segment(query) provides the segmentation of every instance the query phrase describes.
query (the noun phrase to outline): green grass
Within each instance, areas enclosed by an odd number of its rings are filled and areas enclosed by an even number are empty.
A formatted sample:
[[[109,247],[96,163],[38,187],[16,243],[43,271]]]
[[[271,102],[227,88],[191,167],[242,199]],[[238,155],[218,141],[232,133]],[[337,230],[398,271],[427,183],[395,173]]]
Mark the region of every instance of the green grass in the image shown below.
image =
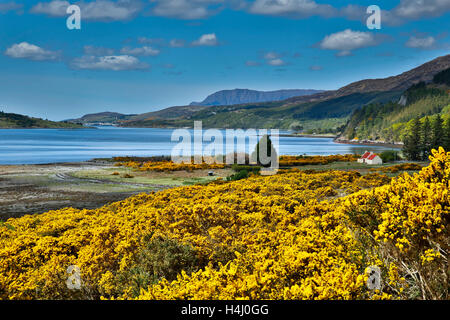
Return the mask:
[[[400,163],[386,163],[379,165],[372,165],[364,164],[356,162],[334,162],[329,164],[321,165],[312,165],[293,167],[302,170],[351,170],[364,171],[374,172],[369,170],[373,168],[378,169],[385,167],[390,167]],[[391,177],[396,176],[400,173],[404,172],[408,172],[410,174],[419,172],[417,171],[400,171],[396,173],[387,173],[379,172]],[[429,164],[426,162],[414,162],[424,166]]]
[[[101,184],[85,183],[87,184],[70,184],[62,185],[62,184],[58,187],[54,187],[51,189],[58,190],[81,192],[106,193],[133,192],[140,191],[144,192],[157,191],[159,188],[153,188],[150,186],[139,186],[123,185],[103,183]]]
[[[116,167],[115,168],[111,168],[99,170],[85,170],[72,173],[72,176],[83,179],[106,180],[114,182],[133,184],[158,185],[169,186],[175,186],[190,185],[200,183],[206,183],[216,179],[216,177],[204,176],[206,177],[171,177],[171,173],[166,173],[164,177],[149,177],[144,173],[137,172],[130,168]],[[125,173],[134,176],[134,178],[124,178]],[[112,175],[113,172],[117,172],[121,175]]]

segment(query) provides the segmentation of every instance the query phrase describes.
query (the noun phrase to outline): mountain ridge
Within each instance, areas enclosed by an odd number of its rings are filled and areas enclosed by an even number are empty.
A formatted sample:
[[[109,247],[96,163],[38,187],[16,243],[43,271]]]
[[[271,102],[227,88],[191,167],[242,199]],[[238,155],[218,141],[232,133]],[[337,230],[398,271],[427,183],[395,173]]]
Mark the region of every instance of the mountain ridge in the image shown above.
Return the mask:
[[[384,78],[372,79],[365,79],[353,82],[336,90],[331,90],[320,93],[302,97],[295,97],[284,100],[289,104],[292,103],[309,102],[328,99],[345,96],[357,92],[362,93],[366,92],[387,91],[403,91],[415,84],[422,82],[428,83],[431,82],[435,74],[450,67],[450,54],[436,58],[410,70],[404,72],[400,74]]]
[[[116,122],[117,125],[129,127],[181,127],[192,126],[192,120],[204,121],[204,127],[233,128],[248,128],[253,127],[286,129],[293,127],[305,130],[315,129],[336,131],[346,124],[353,112],[366,105],[376,103],[385,103],[391,101],[399,101],[404,91],[411,86],[420,82],[429,83],[436,74],[450,67],[450,55],[445,55],[425,63],[408,71],[390,77],[378,79],[367,79],[354,82],[335,90],[321,92],[310,95],[293,97],[280,101],[274,101],[215,106],[178,106],[141,114],[127,116]]]
[[[309,95],[323,92],[323,90],[307,89],[285,89],[270,91],[262,91],[247,89],[241,89],[238,88],[230,90],[221,90],[207,96],[203,101],[190,103],[190,106],[213,106],[230,105],[250,103],[257,103],[273,101],[281,101],[292,97]]]

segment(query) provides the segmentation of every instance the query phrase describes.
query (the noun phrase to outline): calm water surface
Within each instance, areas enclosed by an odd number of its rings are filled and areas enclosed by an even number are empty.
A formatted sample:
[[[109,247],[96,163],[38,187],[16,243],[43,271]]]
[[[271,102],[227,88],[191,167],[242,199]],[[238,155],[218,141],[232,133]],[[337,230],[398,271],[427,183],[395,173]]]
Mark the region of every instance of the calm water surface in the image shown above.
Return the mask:
[[[0,129],[0,164],[29,164],[82,161],[98,158],[118,156],[143,156],[170,155],[173,147],[179,142],[171,141],[173,129],[100,127],[96,129],[67,130],[63,129]],[[334,143],[332,138],[304,138],[279,136],[279,154],[286,155],[328,155],[335,154],[360,153],[367,150],[378,152],[389,148],[377,146],[358,146]],[[253,150],[254,146],[247,141],[247,150]],[[285,131],[280,131],[280,134],[289,133]],[[204,146],[208,146],[209,142],[204,142]],[[192,134],[194,130],[189,130]]]

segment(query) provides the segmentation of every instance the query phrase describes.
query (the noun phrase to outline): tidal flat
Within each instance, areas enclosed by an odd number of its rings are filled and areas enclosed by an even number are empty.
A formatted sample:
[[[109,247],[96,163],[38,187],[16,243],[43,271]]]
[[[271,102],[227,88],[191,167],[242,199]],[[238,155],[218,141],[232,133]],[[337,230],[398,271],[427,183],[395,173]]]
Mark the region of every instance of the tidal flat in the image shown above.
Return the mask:
[[[42,213],[51,210],[56,210],[67,207],[72,207],[80,209],[94,209],[109,203],[125,199],[135,194],[153,192],[179,186],[200,183],[206,183],[219,177],[225,177],[232,173],[230,169],[217,170],[214,177],[208,176],[208,170],[198,170],[191,172],[140,172],[126,167],[116,167],[113,163],[105,161],[88,161],[84,162],[26,165],[0,165],[0,221],[13,217],[18,217],[28,214]]]

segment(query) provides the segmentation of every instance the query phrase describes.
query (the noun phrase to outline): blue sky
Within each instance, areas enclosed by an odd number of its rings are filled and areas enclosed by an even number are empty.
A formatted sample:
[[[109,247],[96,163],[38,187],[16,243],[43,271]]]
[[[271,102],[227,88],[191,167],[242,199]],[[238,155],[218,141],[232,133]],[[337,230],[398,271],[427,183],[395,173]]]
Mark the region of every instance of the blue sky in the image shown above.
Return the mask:
[[[357,80],[395,75],[449,52],[450,34],[450,0],[343,1],[339,0],[154,0],[16,1],[0,0],[0,110],[14,112],[56,120],[78,117],[84,114],[105,111],[128,113],[140,113],[202,100],[209,94],[222,89],[246,88],[260,90],[293,89],[335,89]],[[81,30],[68,30],[66,9],[72,3],[81,8]],[[377,5],[382,9],[380,30],[369,30],[366,25],[368,5]]]

